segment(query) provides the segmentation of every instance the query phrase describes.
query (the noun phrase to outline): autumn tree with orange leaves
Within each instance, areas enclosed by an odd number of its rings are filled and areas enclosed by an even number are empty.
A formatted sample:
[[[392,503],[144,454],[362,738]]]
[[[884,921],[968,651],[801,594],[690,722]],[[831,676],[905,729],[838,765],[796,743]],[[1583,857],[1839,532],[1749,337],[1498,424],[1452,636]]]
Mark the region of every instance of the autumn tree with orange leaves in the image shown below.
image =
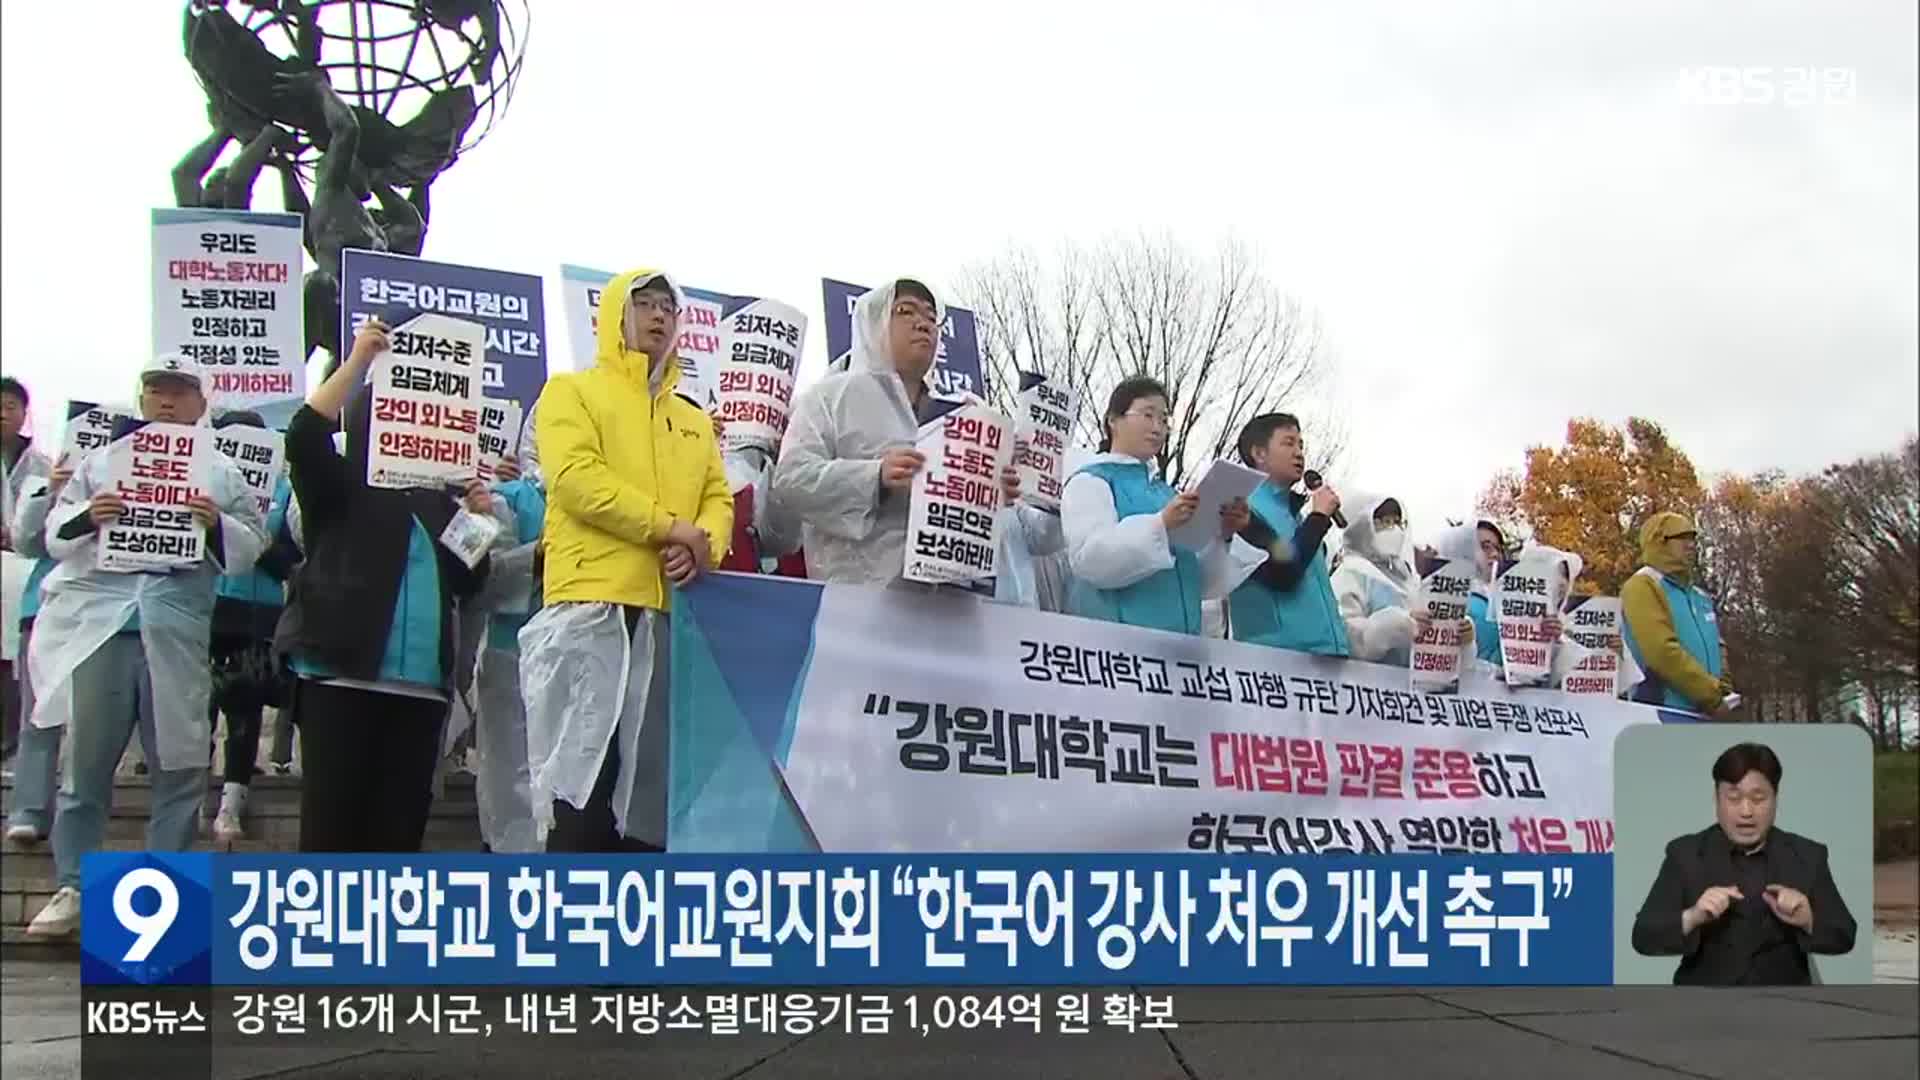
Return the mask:
[[[1638,526],[1652,513],[1668,510],[1693,515],[1705,494],[1691,462],[1656,422],[1632,417],[1624,430],[1595,419],[1569,420],[1564,447],[1533,446],[1527,450],[1525,470],[1498,474],[1480,499],[1481,514],[1527,531],[1540,543],[1580,554],[1586,564],[1575,590],[1589,594],[1614,596],[1639,564]]]

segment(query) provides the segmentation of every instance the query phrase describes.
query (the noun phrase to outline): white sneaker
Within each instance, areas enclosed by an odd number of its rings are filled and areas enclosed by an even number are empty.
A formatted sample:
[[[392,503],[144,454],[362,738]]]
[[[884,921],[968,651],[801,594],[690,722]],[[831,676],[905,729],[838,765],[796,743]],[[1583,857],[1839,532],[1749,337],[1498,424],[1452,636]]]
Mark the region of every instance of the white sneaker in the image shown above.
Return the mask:
[[[30,923],[26,930],[27,936],[39,938],[61,938],[73,936],[79,927],[81,917],[81,893],[73,887],[61,887]]]
[[[29,825],[21,824],[9,827],[5,834],[5,840],[10,844],[21,847],[28,847],[36,845],[46,838],[37,829]]]
[[[211,826],[211,833],[217,844],[229,845],[245,838],[244,828],[242,822],[247,795],[247,787],[236,783],[224,784],[222,800]]]

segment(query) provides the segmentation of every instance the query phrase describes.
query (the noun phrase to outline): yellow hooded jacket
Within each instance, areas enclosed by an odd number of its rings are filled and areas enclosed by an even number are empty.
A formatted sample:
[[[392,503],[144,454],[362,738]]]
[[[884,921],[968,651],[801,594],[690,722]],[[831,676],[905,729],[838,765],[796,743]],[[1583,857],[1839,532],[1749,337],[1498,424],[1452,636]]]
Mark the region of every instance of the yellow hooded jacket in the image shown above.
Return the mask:
[[[536,405],[535,440],[549,491],[544,529],[544,602],[601,602],[670,610],[671,602],[659,548],[676,520],[689,520],[709,537],[709,569],[717,567],[727,552],[732,532],[733,500],[710,417],[697,406],[674,393],[681,371],[671,352],[659,388],[649,393],[650,356],[626,348],[622,333],[624,310],[633,287],[661,275],[651,270],[633,270],[616,276],[601,293],[597,316],[595,365],[585,371],[550,376]]]
[[[1718,708],[1731,687],[1728,678],[1710,669],[1682,639],[1662,577],[1678,591],[1697,598],[1711,617],[1711,603],[1691,585],[1691,568],[1670,557],[1665,546],[1666,537],[1695,528],[1683,514],[1664,512],[1652,515],[1642,526],[1640,537],[1642,563],[1659,574],[1642,571],[1629,578],[1621,587],[1620,598],[1629,634],[1644,668],[1692,705],[1708,713]],[[1701,627],[1689,626],[1689,638],[1711,631],[1714,641],[1694,641],[1693,646],[1709,656],[1714,667],[1721,666],[1717,622]]]

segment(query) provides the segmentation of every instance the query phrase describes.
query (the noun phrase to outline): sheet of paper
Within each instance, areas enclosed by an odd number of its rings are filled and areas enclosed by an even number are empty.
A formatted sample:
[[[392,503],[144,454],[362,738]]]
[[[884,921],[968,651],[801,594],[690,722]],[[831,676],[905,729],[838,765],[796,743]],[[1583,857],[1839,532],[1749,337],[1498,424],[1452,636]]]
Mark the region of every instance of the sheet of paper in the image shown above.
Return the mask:
[[[1201,551],[1220,537],[1220,515],[1223,507],[1236,498],[1244,499],[1251,495],[1266,478],[1265,474],[1230,461],[1216,460],[1210,464],[1194,489],[1199,492],[1199,504],[1193,517],[1184,525],[1169,532],[1169,539],[1173,545],[1193,551]]]

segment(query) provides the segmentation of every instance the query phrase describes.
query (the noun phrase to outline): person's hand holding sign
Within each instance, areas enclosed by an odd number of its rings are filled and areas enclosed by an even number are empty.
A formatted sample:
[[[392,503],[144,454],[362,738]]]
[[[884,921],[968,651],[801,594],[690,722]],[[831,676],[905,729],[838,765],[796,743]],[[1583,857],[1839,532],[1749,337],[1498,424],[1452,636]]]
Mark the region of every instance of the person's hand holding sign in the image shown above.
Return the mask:
[[[1179,494],[1162,509],[1160,515],[1167,530],[1174,530],[1186,524],[1197,512],[1199,501],[1199,493],[1195,490],[1189,490]]]
[[[377,316],[371,318],[356,332],[347,362],[348,366],[356,366],[362,370],[375,358],[390,348],[389,327]]]
[[[114,492],[102,492],[92,496],[89,502],[89,515],[96,528],[103,528],[117,521],[125,509],[125,502]]]
[[[1011,506],[1018,502],[1021,491],[1021,486],[1018,468],[1010,463],[1001,472],[1001,488],[1004,501],[1004,505]]]
[[[197,493],[187,500],[186,505],[198,525],[203,529],[212,529],[219,521],[219,510],[213,500],[204,494]]]
[[[495,477],[498,482],[505,483],[518,479],[521,475],[521,471],[517,463],[511,460],[502,460],[495,468]]]
[[[883,488],[901,491],[909,490],[913,479],[925,462],[924,455],[909,446],[887,450],[881,459],[880,481]]]

